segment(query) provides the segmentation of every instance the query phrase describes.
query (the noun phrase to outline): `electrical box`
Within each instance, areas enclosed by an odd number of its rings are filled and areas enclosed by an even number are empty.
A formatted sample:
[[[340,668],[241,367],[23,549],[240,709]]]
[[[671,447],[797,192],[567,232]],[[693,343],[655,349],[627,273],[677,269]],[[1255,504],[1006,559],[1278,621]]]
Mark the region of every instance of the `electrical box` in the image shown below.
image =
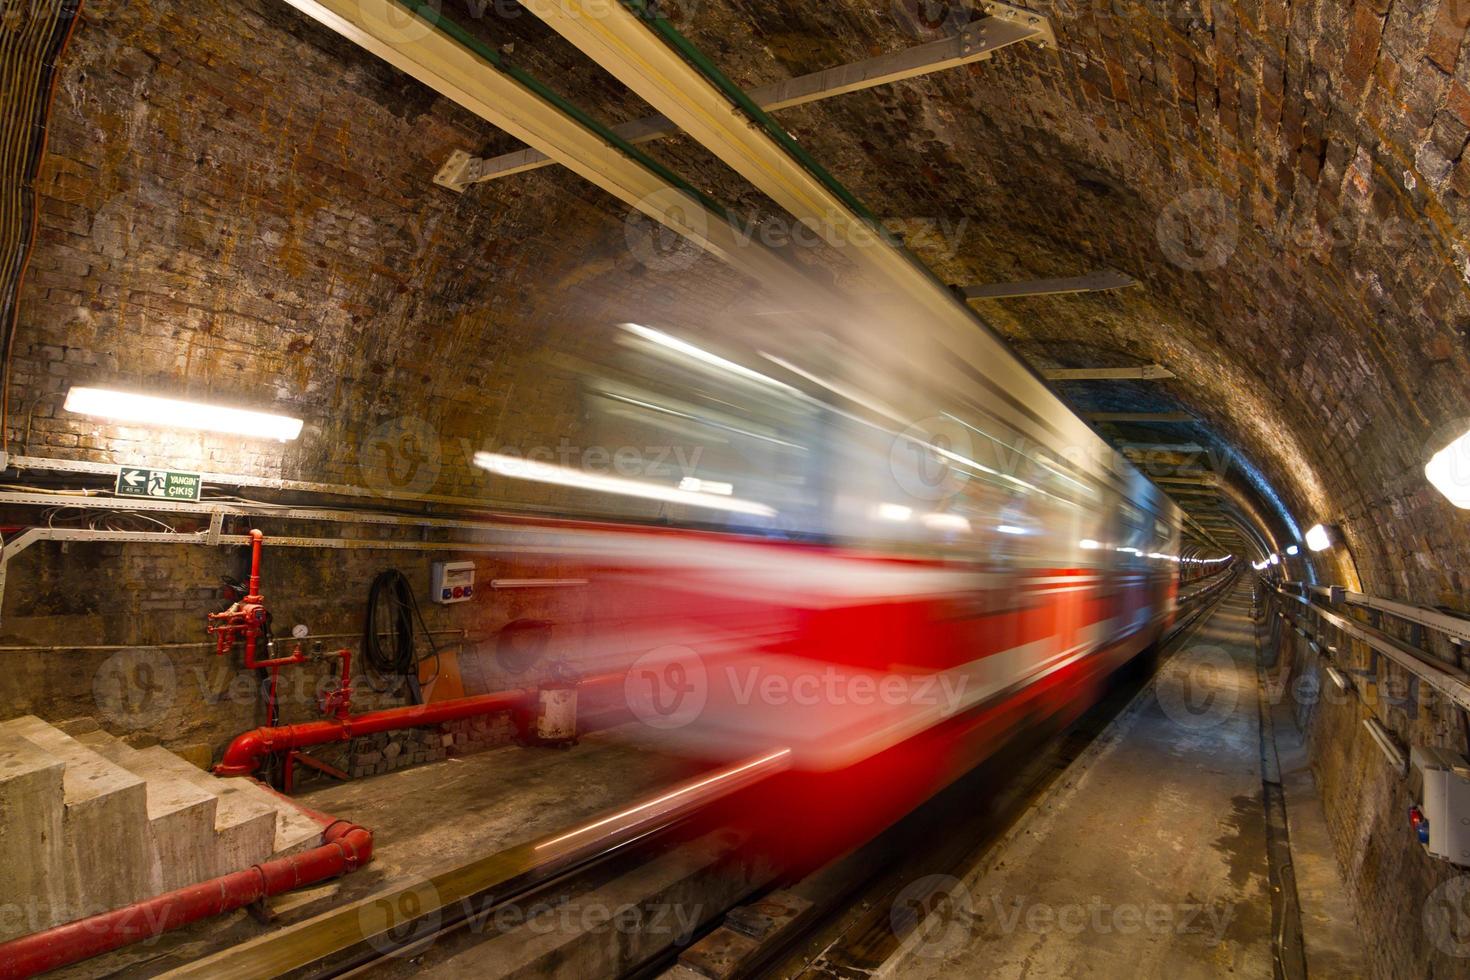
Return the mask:
[[[474,562],[437,562],[432,565],[431,595],[434,601],[440,604],[453,604],[470,600],[474,596],[475,568]]]
[[[1428,854],[1458,865],[1470,866],[1470,766],[1462,756],[1447,749],[1427,746],[1415,746],[1411,753],[1411,764],[1422,775],[1422,803],[1410,811],[1411,822]]]

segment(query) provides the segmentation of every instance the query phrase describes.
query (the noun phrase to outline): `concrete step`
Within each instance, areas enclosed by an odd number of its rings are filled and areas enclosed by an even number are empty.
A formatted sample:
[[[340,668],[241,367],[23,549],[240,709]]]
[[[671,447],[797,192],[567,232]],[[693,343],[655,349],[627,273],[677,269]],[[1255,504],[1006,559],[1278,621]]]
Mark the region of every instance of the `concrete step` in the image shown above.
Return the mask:
[[[215,828],[218,796],[173,772],[160,769],[143,753],[104,731],[96,730],[77,735],[78,741],[145,780],[150,834],[153,858],[150,883],[153,893],[162,893],[212,878],[219,874]]]
[[[65,922],[68,917],[69,901],[65,885],[67,860],[63,824],[64,794],[62,761],[31,741],[6,734],[0,737],[0,850],[0,893],[11,903],[15,913],[0,916],[0,942]]]
[[[272,856],[279,857],[289,855],[313,848],[320,844],[323,828],[320,823],[305,814],[288,799],[275,793],[251,779],[220,780],[238,783],[242,792],[255,797],[274,809],[276,813],[276,825]]]
[[[67,858],[65,881],[70,918],[111,910],[149,896],[151,857],[147,834],[141,831],[147,821],[146,790],[142,779],[35,716],[24,716],[0,724],[0,735],[5,740],[26,739],[64,764],[62,826]]]
[[[247,868],[269,858],[274,850],[277,818],[276,807],[261,798],[258,792],[250,793],[244,780],[218,778],[180,758],[160,745],[139,750],[140,764],[149,766],[151,772],[168,773],[218,798],[215,820],[217,873],[222,874]]]

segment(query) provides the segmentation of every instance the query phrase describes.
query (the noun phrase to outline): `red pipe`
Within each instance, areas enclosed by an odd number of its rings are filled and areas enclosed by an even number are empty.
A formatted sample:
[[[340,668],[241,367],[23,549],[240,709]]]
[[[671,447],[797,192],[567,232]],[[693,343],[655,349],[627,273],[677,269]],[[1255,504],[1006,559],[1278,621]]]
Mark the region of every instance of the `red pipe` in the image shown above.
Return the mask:
[[[23,978],[49,971],[144,940],[196,921],[238,909],[262,899],[354,871],[372,860],[373,837],[370,831],[345,821],[335,821],[307,811],[313,818],[327,822],[320,847],[299,854],[264,862],[246,869],[192,885],[111,911],[88,917],[0,944],[0,979]]]
[[[212,770],[219,776],[246,776],[256,771],[262,758],[274,752],[349,740],[358,736],[443,723],[526,706],[537,696],[537,689],[530,688],[422,705],[415,705],[359,715],[288,726],[259,728],[237,736],[226,749],[220,763]]]
[[[288,726],[259,728],[237,736],[226,749],[220,763],[212,770],[219,776],[246,776],[256,771],[264,757],[274,752],[349,740],[358,736],[445,723],[495,712],[532,707],[539,695],[539,688],[527,688],[421,705],[406,706],[358,715]],[[615,672],[583,679],[578,686],[583,689],[623,683],[626,674]]]

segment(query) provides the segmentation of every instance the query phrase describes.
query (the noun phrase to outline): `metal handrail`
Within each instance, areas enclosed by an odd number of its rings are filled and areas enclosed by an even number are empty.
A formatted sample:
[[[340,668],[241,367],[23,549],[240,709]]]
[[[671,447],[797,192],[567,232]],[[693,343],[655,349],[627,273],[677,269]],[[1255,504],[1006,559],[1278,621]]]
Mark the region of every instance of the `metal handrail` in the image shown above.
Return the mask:
[[[1430,654],[1411,646],[1387,633],[1333,611],[1312,599],[1312,593],[1320,594],[1322,587],[1304,587],[1302,596],[1288,590],[1287,586],[1302,587],[1301,583],[1287,582],[1277,585],[1263,579],[1264,587],[1278,595],[1306,606],[1315,614],[1343,633],[1366,644],[1372,649],[1413,674],[1466,710],[1470,710],[1470,674],[1452,665],[1432,659]],[[1333,649],[1313,632],[1305,632],[1296,617],[1288,616],[1283,609],[1283,614],[1301,634],[1325,651]],[[1420,625],[1435,629],[1440,629],[1432,623],[1420,621]],[[1404,606],[1406,611],[1417,608]]]

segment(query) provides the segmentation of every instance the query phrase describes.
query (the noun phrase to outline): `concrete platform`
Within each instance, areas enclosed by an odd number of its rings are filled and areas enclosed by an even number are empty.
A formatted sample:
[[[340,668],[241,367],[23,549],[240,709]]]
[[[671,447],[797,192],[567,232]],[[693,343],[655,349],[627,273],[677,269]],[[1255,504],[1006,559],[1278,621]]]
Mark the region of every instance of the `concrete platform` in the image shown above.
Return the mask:
[[[322,787],[294,798],[307,807],[373,829],[375,840],[374,862],[355,874],[271,900],[272,923],[264,925],[242,911],[172,932],[143,944],[56,972],[56,977],[88,978],[122,972],[129,976],[155,976],[330,908],[565,827],[593,814],[637,798],[700,771],[698,763],[659,753],[654,732],[638,724],[584,736],[580,744],[565,750],[506,747],[355,781]]]
[[[192,781],[150,763],[150,757],[101,729],[76,735],[77,740],[132,773],[146,780],[147,811],[151,850],[150,886],[153,893],[169,891],[219,875],[213,836],[218,798]]]
[[[0,741],[0,866],[0,893],[8,904],[0,918],[0,942],[66,921],[68,908],[64,869],[66,861],[63,824],[63,764],[54,756],[24,738]]]
[[[1155,679],[1004,840],[938,888],[942,908],[926,916],[883,972],[901,978],[1084,976],[1202,980],[1228,974],[1265,978],[1273,976],[1273,901],[1263,751],[1276,752],[1269,740],[1263,747],[1256,644],[1248,589],[1241,586],[1166,660]],[[1294,872],[1310,886],[1309,915],[1302,916],[1307,959],[1339,977],[1364,962],[1359,952],[1343,946],[1352,921],[1340,879],[1331,900],[1335,861],[1312,821],[1310,783],[1295,772],[1289,816]]]
[[[149,895],[151,857],[146,833],[147,807],[144,780],[35,716],[25,716],[0,723],[0,732],[32,742],[64,764],[62,823],[67,859],[61,872],[64,876],[69,913],[63,921],[124,906]]]

